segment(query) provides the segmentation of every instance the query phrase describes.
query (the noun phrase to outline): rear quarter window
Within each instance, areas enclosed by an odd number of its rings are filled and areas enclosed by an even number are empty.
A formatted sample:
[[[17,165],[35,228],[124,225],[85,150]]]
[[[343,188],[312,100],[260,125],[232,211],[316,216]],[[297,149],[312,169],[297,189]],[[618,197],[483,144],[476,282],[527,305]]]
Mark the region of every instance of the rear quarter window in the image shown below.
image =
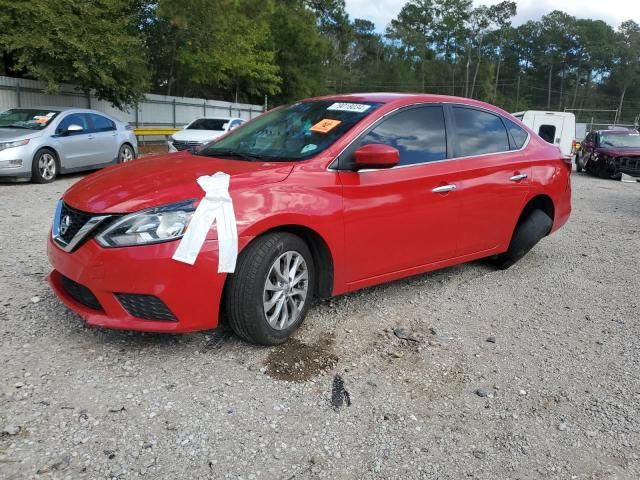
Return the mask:
[[[522,128],[514,122],[506,118],[502,118],[504,123],[511,136],[512,143],[511,150],[517,150],[521,149],[524,145],[528,137],[528,133]]]

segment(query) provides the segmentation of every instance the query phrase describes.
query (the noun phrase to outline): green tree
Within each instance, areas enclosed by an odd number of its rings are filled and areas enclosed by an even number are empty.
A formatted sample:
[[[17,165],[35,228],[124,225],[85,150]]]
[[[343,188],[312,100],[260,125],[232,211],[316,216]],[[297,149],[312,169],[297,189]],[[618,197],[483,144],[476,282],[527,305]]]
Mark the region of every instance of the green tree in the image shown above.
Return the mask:
[[[490,7],[489,12],[490,17],[497,29],[495,36],[497,40],[495,47],[497,62],[494,87],[493,93],[491,97],[492,101],[496,100],[498,89],[498,85],[500,74],[501,63],[503,55],[503,49],[505,38],[509,36],[511,25],[511,19],[517,14],[517,7],[515,2],[511,1],[503,1]]]
[[[23,76],[46,81],[50,92],[58,91],[60,83],[73,83],[85,90],[93,90],[98,98],[110,101],[115,107],[125,107],[134,103],[142,96],[148,85],[148,69],[141,36],[128,0],[32,0],[18,2],[14,0],[0,0],[0,42],[5,72],[9,74]]]
[[[274,1],[268,0],[160,0],[157,7],[158,35],[167,32],[168,50],[175,63],[174,68],[166,72],[167,78],[159,81],[170,86],[180,81],[181,88],[167,88],[169,92],[183,94],[187,88],[200,95],[215,92],[240,92],[244,95],[259,96],[263,94],[275,94],[281,92],[281,80],[270,40],[270,20],[274,10]]]
[[[616,120],[621,119],[626,94],[629,87],[634,86],[640,87],[640,26],[634,20],[629,20],[622,23],[617,33],[617,48],[618,54],[613,68],[612,77],[612,81],[618,88],[620,93],[618,109]]]
[[[409,0],[400,11],[397,18],[392,20],[387,30],[387,37],[394,41],[398,41],[405,46],[408,58],[419,63],[421,87],[424,93],[427,69],[426,68],[427,61],[435,56],[430,47],[435,40],[434,24],[437,13],[433,0]]]
[[[270,20],[271,38],[271,50],[276,52],[275,58],[282,80],[281,93],[272,99],[276,103],[285,103],[324,92],[326,81],[325,61],[331,56],[331,45],[321,34],[317,27],[315,14],[299,0],[281,0],[275,8]]]

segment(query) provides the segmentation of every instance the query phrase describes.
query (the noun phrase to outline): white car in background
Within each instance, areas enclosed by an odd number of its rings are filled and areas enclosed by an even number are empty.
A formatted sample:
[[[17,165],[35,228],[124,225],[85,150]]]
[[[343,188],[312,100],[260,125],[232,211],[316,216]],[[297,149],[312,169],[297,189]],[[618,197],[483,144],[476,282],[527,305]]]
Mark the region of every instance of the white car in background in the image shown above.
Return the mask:
[[[185,150],[189,150],[194,151],[202,145],[210,142],[243,124],[245,120],[239,118],[221,117],[214,118],[199,118],[194,120],[169,138],[168,145],[169,152],[175,152]]]
[[[99,111],[70,107],[26,107],[11,109],[0,113],[0,177],[30,179],[35,183],[50,183],[60,174],[103,168],[109,165],[128,162],[136,158],[138,154],[138,145],[133,127],[128,124]]]

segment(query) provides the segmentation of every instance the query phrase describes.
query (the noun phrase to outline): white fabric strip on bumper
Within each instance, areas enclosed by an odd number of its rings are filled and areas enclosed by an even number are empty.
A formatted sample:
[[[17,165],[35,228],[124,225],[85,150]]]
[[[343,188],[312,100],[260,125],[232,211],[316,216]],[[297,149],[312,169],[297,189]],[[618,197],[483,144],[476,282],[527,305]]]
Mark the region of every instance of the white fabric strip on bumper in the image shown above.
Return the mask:
[[[197,179],[198,183],[205,192],[205,195],[198,206],[177,249],[172,258],[178,261],[192,265],[194,264],[214,221],[216,222],[219,253],[218,273],[233,273],[235,269],[238,251],[238,240],[236,220],[232,200],[228,190],[229,188],[230,176],[222,172],[218,172],[210,176],[202,176]]]

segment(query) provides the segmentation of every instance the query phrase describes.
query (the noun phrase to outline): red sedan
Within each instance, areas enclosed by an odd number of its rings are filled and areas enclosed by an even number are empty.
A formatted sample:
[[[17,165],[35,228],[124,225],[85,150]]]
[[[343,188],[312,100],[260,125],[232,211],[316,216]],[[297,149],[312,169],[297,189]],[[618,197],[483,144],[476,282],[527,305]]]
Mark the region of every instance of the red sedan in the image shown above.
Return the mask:
[[[315,98],[272,110],[195,153],[184,152],[148,158],[96,172],[73,185],[59,202],[47,250],[54,269],[49,280],[58,297],[92,326],[162,332],[182,332],[215,328],[223,317],[238,335],[249,341],[269,345],[281,343],[301,324],[314,297],[327,297],[487,256],[504,269],[525,255],[540,239],[562,226],[570,216],[570,163],[553,147],[505,111],[478,101],[444,96],[395,94],[361,94]]]

